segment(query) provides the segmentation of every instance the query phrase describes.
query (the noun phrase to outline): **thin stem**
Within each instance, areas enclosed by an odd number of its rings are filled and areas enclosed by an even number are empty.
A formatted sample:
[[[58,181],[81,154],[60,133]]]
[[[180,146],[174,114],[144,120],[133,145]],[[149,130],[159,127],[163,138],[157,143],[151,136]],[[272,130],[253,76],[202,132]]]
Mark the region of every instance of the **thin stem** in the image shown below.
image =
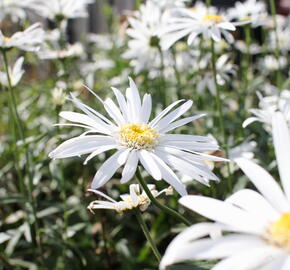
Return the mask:
[[[181,80],[180,73],[177,66],[176,52],[174,48],[172,48],[172,54],[174,62],[173,67],[175,74],[177,85],[177,91],[176,96],[179,98],[177,99],[181,99],[181,89],[182,91]]]
[[[4,65],[8,83],[8,87],[11,99],[11,110],[13,117],[13,119],[16,124],[17,125],[21,141],[24,143],[25,150],[26,164],[26,170],[28,174],[29,181],[28,188],[28,195],[30,204],[32,208],[32,212],[34,220],[33,224],[32,237],[34,242],[38,246],[40,254],[41,263],[43,264],[43,252],[40,235],[36,207],[36,202],[32,194],[33,190],[33,177],[31,172],[30,159],[30,154],[26,143],[25,142],[24,130],[22,124],[21,119],[17,110],[16,99],[14,93],[10,75],[9,70],[8,63],[7,54],[6,50],[1,50],[4,61]]]
[[[248,91],[249,79],[249,74],[251,66],[251,57],[250,53],[251,37],[251,31],[250,24],[246,24],[244,28],[245,33],[246,47],[246,55],[244,61],[244,71],[243,82],[244,94],[243,92],[244,100],[244,109],[247,109],[246,105],[247,99],[249,95]]]
[[[164,74],[165,69],[164,58],[162,50],[158,45],[158,48],[160,56],[160,78],[162,90],[160,92],[163,97],[163,100],[166,107],[169,103],[168,96],[170,96],[166,94],[168,94],[168,88],[166,92],[166,82]]]
[[[145,192],[153,204],[168,214],[174,217],[186,225],[189,226],[191,225],[191,222],[190,222],[185,218],[177,212],[170,208],[160,203],[152,194],[140,173],[139,169],[137,169],[136,173],[137,179],[139,183],[142,187]]]
[[[161,256],[155,244],[155,243],[152,238],[145,222],[143,219],[142,215],[139,209],[136,208],[134,211],[137,219],[147,240],[150,245],[151,248],[154,254],[158,261],[159,263],[161,259]]]
[[[222,110],[222,103],[220,94],[220,90],[219,86],[217,82],[217,78],[216,61],[216,57],[214,44],[215,40],[211,40],[211,47],[212,63],[212,67],[216,92],[216,101],[217,111],[218,109],[220,131],[222,135],[223,143],[223,147],[225,150],[226,158],[230,157],[229,156],[228,146],[227,141],[224,124],[224,118]],[[232,188],[231,173],[228,161],[226,164],[228,173],[228,191],[231,192]]]
[[[281,74],[280,55],[280,49],[278,32],[277,23],[277,18],[276,5],[274,0],[269,0],[270,8],[271,12],[274,22],[275,39],[276,41],[275,54],[278,64],[278,69],[276,72],[276,84],[277,88],[281,91]]]

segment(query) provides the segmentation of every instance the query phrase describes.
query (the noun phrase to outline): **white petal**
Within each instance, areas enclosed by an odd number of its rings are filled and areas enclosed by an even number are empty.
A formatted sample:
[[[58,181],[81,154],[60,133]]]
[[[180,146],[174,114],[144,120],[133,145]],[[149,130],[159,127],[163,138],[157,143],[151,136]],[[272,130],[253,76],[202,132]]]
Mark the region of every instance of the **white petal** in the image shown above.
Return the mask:
[[[283,265],[286,261],[287,259],[287,255],[285,254],[286,255],[281,255],[276,258],[271,262],[270,262],[263,266],[257,269],[259,270],[285,270],[289,269],[289,267],[284,269],[283,269]]]
[[[131,180],[135,173],[137,168],[138,162],[138,157],[136,151],[132,150],[129,155],[126,163],[122,173],[122,177],[120,181],[122,185],[130,180]]]
[[[125,153],[128,157],[129,152],[128,149],[122,149],[113,154],[111,157],[104,162],[95,175],[93,180],[91,186],[92,189],[96,189],[102,186],[114,175],[118,168],[120,168],[126,161],[126,160],[124,156]],[[120,156],[121,158],[123,154],[123,159],[122,157],[120,161]]]
[[[152,102],[151,95],[147,94],[145,94],[143,98],[143,101],[141,111],[140,118],[141,122],[146,123],[148,122],[151,114],[152,104]]]
[[[256,270],[257,268],[262,266],[272,261],[276,258],[275,257],[280,255],[281,251],[279,249],[269,246],[264,245],[266,246],[265,247],[255,248],[250,248],[246,251],[238,253],[237,254],[222,261],[213,267],[212,270],[246,270],[244,269],[252,270]]]
[[[108,113],[110,116],[115,122],[119,126],[125,123],[125,122],[124,118],[119,109],[113,101],[109,98],[105,100],[103,104],[105,109]]]
[[[140,150],[139,152],[138,150],[138,156],[139,158],[141,163],[147,172],[156,180],[160,180],[162,179],[162,175],[159,168],[156,164],[155,160],[152,157],[149,151],[144,150]]]
[[[289,129],[284,117],[281,112],[276,112],[273,117],[272,123],[273,131],[273,137],[274,145],[279,172],[280,177],[283,188],[289,203],[290,203],[290,146],[290,138]]]
[[[242,127],[245,128],[252,123],[256,121],[258,121],[260,120],[256,117],[251,117],[247,119],[243,122]]]
[[[289,205],[285,196],[282,191],[280,187],[270,174],[261,167],[256,164],[252,161],[244,158],[237,158],[235,160],[238,165],[256,187],[268,201],[277,211],[281,212],[285,212],[289,211]]]
[[[228,198],[227,198],[226,202],[228,202],[240,207],[248,212],[258,216],[261,220],[265,220],[265,222],[273,222],[279,218],[280,216],[279,212],[277,212],[265,198],[258,193],[252,190],[246,189],[237,192],[232,195]]]
[[[234,31],[236,30],[235,26],[231,23],[227,22],[222,22],[218,24],[218,27],[220,27],[227,30]]]
[[[118,147],[117,146],[116,144],[111,144],[113,145],[103,145],[99,147],[98,148],[98,149],[92,152],[85,160],[83,164],[86,165],[88,162],[90,160],[96,156],[104,152]]]
[[[79,156],[85,154],[90,153],[96,150],[99,146],[108,145],[114,144],[116,142],[111,137],[98,135],[90,135],[88,136],[81,136],[70,139],[66,141],[61,144],[54,150],[49,154],[49,157],[54,158],[62,158],[75,156]]]
[[[204,116],[205,116],[205,114],[202,114],[194,116],[181,119],[177,121],[173,122],[163,129],[159,131],[165,133],[174,129],[180,126],[184,125],[188,123],[196,120]]]
[[[259,221],[259,219],[252,215],[229,203],[225,202],[215,199],[207,197],[190,195],[182,197],[179,201],[181,204],[198,213],[212,220],[217,221],[230,226],[236,228],[242,232],[250,232],[260,234],[264,232],[264,223]]]
[[[141,101],[138,89],[136,85],[133,80],[129,77],[129,79],[130,87],[127,89],[126,94],[128,105],[129,106],[131,110],[130,113],[132,114],[131,117],[133,117],[134,121],[135,122],[139,122],[140,120],[141,105]]]
[[[76,123],[80,123],[92,127],[97,130],[96,131],[106,134],[110,134],[111,132],[111,130],[107,127],[109,126],[99,119],[99,121],[96,121],[96,117],[92,118],[84,114],[66,111],[62,111],[59,115],[63,118],[67,120]]]
[[[171,112],[159,121],[157,125],[154,127],[158,130],[162,130],[162,129],[167,127],[168,125],[169,124],[178,118],[187,111],[191,108],[193,102],[190,100],[189,100],[182,105],[177,108]]]
[[[104,198],[105,198],[110,201],[114,203],[116,203],[116,201],[104,193],[98,190],[88,189],[88,191],[92,192],[98,195],[103,197]]]
[[[128,121],[128,110],[126,101],[124,97],[121,93],[117,88],[112,87],[112,89],[116,97],[120,108],[122,112],[123,116],[126,121]]]
[[[188,195],[186,189],[184,185],[178,178],[176,175],[169,166],[166,165],[164,161],[157,156],[152,153],[152,155],[156,162],[161,172],[162,176],[163,179],[169,184],[182,196]]]
[[[211,33],[211,37],[212,37],[214,41],[219,42],[221,39],[221,34],[220,30],[216,27],[212,27],[210,31]]]
[[[149,124],[149,125],[153,127],[159,122],[161,118],[165,115],[174,107],[179,103],[183,101],[184,100],[179,100],[177,101],[176,101],[171,104],[167,107],[152,120]]]

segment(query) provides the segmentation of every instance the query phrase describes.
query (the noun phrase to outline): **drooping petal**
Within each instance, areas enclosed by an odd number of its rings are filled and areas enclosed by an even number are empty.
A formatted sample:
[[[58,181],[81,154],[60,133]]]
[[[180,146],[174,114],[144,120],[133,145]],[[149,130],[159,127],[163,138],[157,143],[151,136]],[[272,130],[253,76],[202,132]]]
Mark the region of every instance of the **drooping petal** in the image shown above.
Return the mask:
[[[143,150],[138,151],[138,156],[140,160],[141,163],[147,172],[156,180],[160,180],[162,179],[162,175],[159,168],[156,163],[156,162],[151,155],[149,151],[143,149]]]
[[[163,179],[169,184],[182,196],[188,195],[184,184],[180,181],[176,175],[169,166],[166,165],[164,161],[157,156],[152,153],[152,155],[156,162],[161,172],[162,176]]]
[[[129,155],[126,163],[122,173],[122,177],[120,181],[122,185],[123,184],[126,183],[130,180],[131,180],[134,175],[136,171],[139,159],[138,158],[136,151],[132,150]]]
[[[114,175],[118,168],[120,168],[126,161],[128,155],[130,151],[130,149],[121,149],[123,150],[119,150],[104,162],[95,175],[91,185],[91,189],[96,189],[102,186]]]

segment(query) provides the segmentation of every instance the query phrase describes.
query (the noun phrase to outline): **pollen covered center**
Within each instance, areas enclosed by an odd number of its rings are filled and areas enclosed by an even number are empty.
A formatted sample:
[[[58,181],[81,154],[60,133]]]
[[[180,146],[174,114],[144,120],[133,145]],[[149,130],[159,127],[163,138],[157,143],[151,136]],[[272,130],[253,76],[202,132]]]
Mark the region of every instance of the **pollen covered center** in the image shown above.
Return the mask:
[[[126,124],[122,126],[121,126],[119,130],[119,136],[120,134],[119,140],[121,144],[127,147],[133,148],[136,149],[148,149],[152,148],[158,143],[159,133],[157,132],[148,125],[146,124]]]
[[[203,22],[207,22],[216,23],[214,24],[219,23],[223,21],[223,18],[221,16],[213,14],[206,14],[202,19]]]
[[[278,220],[272,223],[269,229],[269,232],[270,242],[275,245],[290,250],[290,212],[287,212],[282,215]]]

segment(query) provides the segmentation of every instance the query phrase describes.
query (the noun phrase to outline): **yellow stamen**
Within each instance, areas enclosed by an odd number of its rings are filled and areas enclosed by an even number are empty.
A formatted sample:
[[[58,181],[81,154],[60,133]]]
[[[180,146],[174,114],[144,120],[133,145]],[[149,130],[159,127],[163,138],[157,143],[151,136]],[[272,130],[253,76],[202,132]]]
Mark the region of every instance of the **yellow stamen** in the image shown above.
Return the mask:
[[[213,14],[206,14],[202,19],[203,22],[206,22],[219,23],[223,21],[223,18],[221,16]]]
[[[290,249],[290,212],[287,212],[282,215],[278,220],[271,224],[270,228],[269,229],[269,241],[273,244],[280,247],[285,248],[288,250]]]
[[[4,37],[4,41],[8,42],[9,41],[12,39],[9,37],[4,36],[3,39]]]
[[[120,136],[119,140],[121,144],[131,148],[138,149],[148,149],[152,148],[157,144],[159,135],[156,131],[146,124],[125,124],[120,128],[119,132]]]

